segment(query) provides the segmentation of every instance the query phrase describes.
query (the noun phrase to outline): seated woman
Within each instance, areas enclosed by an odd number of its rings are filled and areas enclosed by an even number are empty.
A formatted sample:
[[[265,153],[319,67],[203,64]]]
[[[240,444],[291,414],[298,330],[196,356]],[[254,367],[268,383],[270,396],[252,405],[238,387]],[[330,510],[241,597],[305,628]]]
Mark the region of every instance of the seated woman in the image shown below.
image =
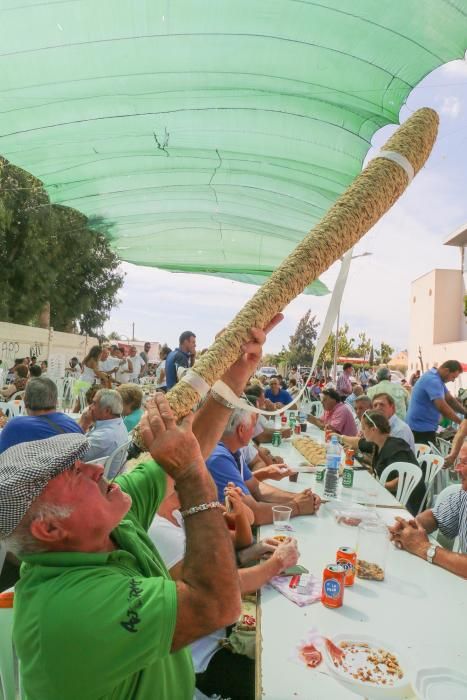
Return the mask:
[[[132,383],[130,384],[122,384],[116,388],[121,397],[123,402],[123,410],[122,415],[124,418],[124,423],[129,433],[137,426],[144,412],[142,407],[143,397],[143,393],[140,387]]]
[[[372,467],[378,479],[386,467],[396,462],[406,462],[420,466],[415,455],[405,440],[390,436],[390,426],[388,420],[379,411],[367,410],[361,416],[361,427],[364,437],[358,438],[343,436],[338,437],[341,443],[358,450],[364,454],[372,454]],[[422,479],[412,493],[406,505],[412,516],[417,514],[425,493],[424,479]],[[397,490],[398,481],[397,472],[395,471],[390,473],[385,485],[388,490],[395,494]]]
[[[1,389],[1,393],[4,399],[9,399],[16,393],[20,391],[24,391],[26,387],[28,381],[28,377],[29,371],[27,365],[20,364],[15,367],[14,373],[14,377],[13,382]]]

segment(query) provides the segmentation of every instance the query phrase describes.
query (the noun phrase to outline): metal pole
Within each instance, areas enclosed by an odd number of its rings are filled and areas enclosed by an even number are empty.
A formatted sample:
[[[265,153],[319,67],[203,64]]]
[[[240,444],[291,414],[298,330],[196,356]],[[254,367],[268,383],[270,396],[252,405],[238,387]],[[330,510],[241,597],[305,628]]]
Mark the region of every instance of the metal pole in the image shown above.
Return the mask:
[[[133,321],[132,326],[132,341],[136,340],[135,339],[134,333],[135,329],[135,324]]]
[[[336,325],[336,329],[334,349],[333,373],[333,381],[335,384],[337,377],[337,365],[338,345],[339,335],[340,313],[340,305],[339,307],[337,317]]]

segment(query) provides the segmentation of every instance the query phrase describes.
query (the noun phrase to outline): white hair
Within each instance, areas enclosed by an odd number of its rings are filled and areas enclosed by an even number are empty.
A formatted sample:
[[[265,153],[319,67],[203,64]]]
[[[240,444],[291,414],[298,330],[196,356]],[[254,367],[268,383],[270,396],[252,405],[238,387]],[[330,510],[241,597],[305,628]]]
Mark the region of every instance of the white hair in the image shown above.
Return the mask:
[[[94,400],[99,403],[99,406],[103,409],[109,409],[113,415],[121,416],[123,409],[123,404],[121,396],[118,391],[110,389],[104,389],[97,391]]]
[[[251,421],[251,413],[243,409],[235,409],[231,415],[224,431],[223,435],[230,435],[234,434],[238,426],[243,425],[249,425]]]
[[[73,508],[60,506],[48,503],[40,503],[31,507],[16,528],[4,541],[6,549],[14,554],[19,555],[22,553],[40,553],[48,550],[43,543],[35,538],[31,532],[31,525],[34,520],[44,520],[51,517],[64,519],[73,513]]]

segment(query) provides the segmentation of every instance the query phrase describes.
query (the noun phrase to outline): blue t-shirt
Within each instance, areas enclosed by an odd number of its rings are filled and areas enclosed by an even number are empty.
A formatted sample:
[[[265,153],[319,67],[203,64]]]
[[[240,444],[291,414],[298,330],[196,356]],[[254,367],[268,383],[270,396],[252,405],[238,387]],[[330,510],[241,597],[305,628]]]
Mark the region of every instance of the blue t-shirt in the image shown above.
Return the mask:
[[[285,405],[287,405],[293,402],[293,398],[288,391],[284,389],[280,389],[278,394],[274,395],[269,387],[265,392],[265,398],[270,400],[275,403],[279,402]]]
[[[444,399],[447,392],[447,388],[436,369],[432,368],[420,377],[413,388],[405,421],[413,431],[424,432],[436,431],[438,427],[441,414],[433,403],[434,399]]]
[[[218,491],[218,500],[224,502],[224,489],[230,481],[237,485],[247,495],[251,495],[249,490],[245,483],[248,480],[252,477],[252,473],[242,457],[240,450],[233,454],[229,451],[223,443],[219,442],[206,462],[208,469],[216,484]]]
[[[0,453],[2,453],[11,446],[25,442],[44,439],[56,436],[62,432],[67,433],[83,433],[81,426],[69,416],[60,412],[52,412],[36,416],[18,416],[13,418],[8,421],[0,436]]]
[[[179,367],[190,368],[190,354],[183,351],[178,348],[169,353],[166,359],[165,369],[166,377],[166,385],[168,389],[172,388],[177,382],[177,370]]]

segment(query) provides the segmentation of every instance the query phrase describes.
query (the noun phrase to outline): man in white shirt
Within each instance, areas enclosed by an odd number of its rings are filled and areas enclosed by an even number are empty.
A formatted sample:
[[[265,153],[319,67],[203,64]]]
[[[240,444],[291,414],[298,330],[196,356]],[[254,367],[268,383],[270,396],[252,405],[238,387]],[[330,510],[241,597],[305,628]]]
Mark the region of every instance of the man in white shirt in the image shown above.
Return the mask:
[[[137,350],[135,346],[131,346],[129,352],[129,358],[131,362],[133,370],[130,376],[129,381],[134,383],[138,383],[141,375],[143,367],[145,367],[145,363],[143,358],[141,354],[137,354]]]
[[[108,347],[103,347],[101,354],[101,358],[99,362],[99,368],[100,370],[109,374],[115,373],[119,363],[119,358],[112,355],[110,355],[110,351]],[[118,347],[113,345],[113,352],[115,352],[115,348],[118,352]]]
[[[386,393],[380,393],[373,396],[372,408],[382,413],[388,420],[391,430],[391,436],[400,438],[409,444],[410,448],[415,452],[415,442],[413,434],[407,423],[399,418],[395,412],[395,402],[392,396]]]
[[[128,433],[121,416],[123,409],[123,404],[121,396],[117,391],[109,389],[97,391],[88,409],[82,413],[79,423],[87,437],[90,447],[86,454],[86,461],[92,461],[110,456],[118,447],[128,443]],[[114,458],[107,476],[111,480],[120,470],[127,458],[127,452]]]

